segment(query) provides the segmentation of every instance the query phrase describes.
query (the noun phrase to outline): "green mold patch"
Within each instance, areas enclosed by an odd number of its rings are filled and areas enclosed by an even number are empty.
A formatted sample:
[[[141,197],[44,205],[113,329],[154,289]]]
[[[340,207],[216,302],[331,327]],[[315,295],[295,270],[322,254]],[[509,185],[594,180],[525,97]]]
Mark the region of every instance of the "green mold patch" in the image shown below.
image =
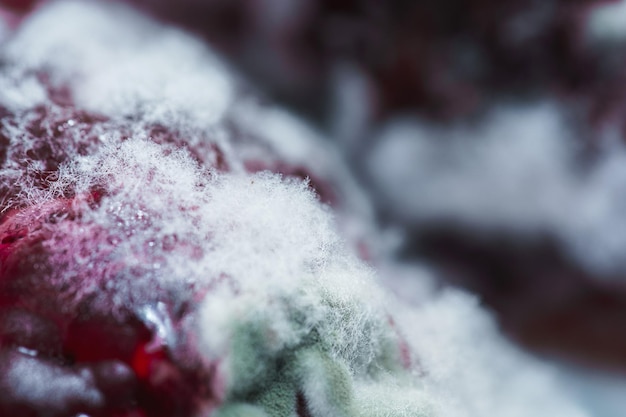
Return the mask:
[[[211,417],[271,417],[262,408],[250,404],[240,403],[231,403],[223,406],[211,414]]]
[[[232,319],[230,344],[226,370],[228,382],[225,402],[215,416],[230,417],[246,413],[250,416],[289,417],[429,417],[435,414],[426,397],[418,387],[412,385],[411,372],[402,361],[400,349],[401,340],[389,317],[381,311],[374,311],[354,299],[334,297],[327,291],[309,291],[301,289],[295,293],[280,295],[241,310],[246,312]]]
[[[309,412],[314,416],[354,416],[353,405],[354,394],[352,384],[352,377],[347,366],[340,361],[334,360],[325,352],[314,347],[298,351],[296,357],[296,372],[299,384],[307,404]]]
[[[436,409],[426,394],[421,388],[409,385],[399,385],[397,381],[390,379],[376,383],[371,382],[359,384],[355,387],[355,394],[354,401],[357,406],[355,416],[362,417],[429,417],[437,415]]]
[[[297,393],[293,383],[289,378],[283,378],[279,377],[278,380],[273,382],[267,389],[262,391],[258,397],[254,402],[260,404],[269,416],[276,417],[291,417],[296,415],[296,397]]]

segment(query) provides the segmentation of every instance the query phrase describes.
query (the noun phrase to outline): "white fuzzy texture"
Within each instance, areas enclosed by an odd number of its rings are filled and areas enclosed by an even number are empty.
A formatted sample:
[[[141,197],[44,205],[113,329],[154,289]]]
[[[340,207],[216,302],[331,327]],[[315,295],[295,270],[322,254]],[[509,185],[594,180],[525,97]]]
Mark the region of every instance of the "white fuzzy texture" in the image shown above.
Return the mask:
[[[373,232],[373,211],[366,195],[350,174],[341,154],[333,142],[294,114],[282,108],[267,106],[260,106],[254,98],[246,98],[234,103],[231,119],[239,128],[251,133],[257,142],[264,145],[263,150],[258,146],[254,147],[247,143],[242,146],[235,146],[237,154],[243,158],[282,162],[287,162],[292,166],[302,168],[317,176],[316,180],[321,180],[323,186],[328,187],[331,193],[339,195],[339,209],[335,214],[339,219],[338,223],[343,235],[353,242],[362,239]]]
[[[403,385],[399,385],[396,381],[390,380],[384,386],[364,383],[357,386],[355,392],[355,402],[358,406],[361,417],[394,417],[398,416],[407,417],[424,417],[434,415],[441,415],[429,393],[420,388]]]
[[[560,238],[570,252],[588,266],[600,271],[610,271],[623,266],[626,244],[626,217],[623,212],[624,198],[621,191],[626,185],[626,148],[618,143],[600,149],[596,160],[587,167],[582,166],[576,135],[568,129],[564,116],[555,105],[545,103],[531,106],[510,106],[494,111],[476,125],[437,127],[411,120],[398,121],[387,126],[380,134],[380,140],[369,155],[369,170],[381,195],[396,214],[409,223],[422,224],[434,221],[456,222],[472,229],[503,230],[527,236],[547,231]]]
[[[556,109],[548,105],[498,111],[477,127],[466,126],[436,127],[410,120],[398,121],[387,126],[380,134],[380,140],[370,155],[370,171],[379,188],[398,214],[410,221],[428,220],[434,218],[456,218],[482,226],[499,225],[523,230],[536,229],[546,223],[554,223],[562,214],[562,207],[571,207],[577,189],[570,169],[572,149],[566,142],[567,134]]]
[[[419,354],[418,359],[424,370],[423,380],[429,394],[439,409],[439,415],[454,417],[487,416],[513,417],[566,415],[572,417],[591,416],[584,408],[572,402],[566,389],[558,386],[558,375],[556,369],[529,358],[496,335],[497,331],[491,318],[484,312],[479,310],[473,297],[457,291],[447,291],[418,308],[398,313],[400,326],[406,333],[408,342]]]
[[[315,329],[329,356],[306,356],[300,364],[306,392],[315,399],[316,417],[334,417],[332,381],[343,387],[345,374],[354,380],[354,396],[361,415],[369,417],[432,415],[444,417],[523,417],[589,417],[552,379],[552,369],[522,354],[502,339],[486,314],[464,295],[422,296],[420,308],[405,306],[374,281],[374,272],[359,259],[338,232],[329,208],[321,204],[304,182],[286,179],[276,174],[221,173],[201,164],[179,145],[152,142],[146,123],[162,124],[175,132],[188,126],[223,137],[210,139],[227,147],[260,146],[230,135],[218,125],[228,112],[234,86],[220,63],[193,38],[155,23],[125,9],[94,2],[63,1],[46,6],[33,15],[0,52],[20,71],[46,69],[57,83],[67,82],[80,108],[112,117],[109,122],[95,122],[95,139],[88,152],[80,154],[75,146],[85,138],[78,129],[66,134],[68,158],[60,167],[58,179],[49,191],[37,190],[21,172],[12,152],[36,139],[25,134],[29,115],[5,129],[11,142],[8,168],[0,173],[3,181],[23,185],[22,204],[43,204],[68,192],[79,196],[97,186],[107,191],[97,208],[85,209],[81,218],[60,223],[49,249],[59,256],[76,253],[72,261],[110,277],[105,287],[120,306],[154,293],[154,285],[167,288],[211,288],[202,304],[197,330],[203,353],[209,360],[225,360],[239,347],[231,345],[238,324],[254,323],[265,337],[263,350],[268,357],[296,347]],[[504,124],[475,145],[446,145],[439,151],[418,137],[410,150],[426,167],[389,167],[390,186],[402,185],[405,198],[418,191],[423,199],[396,200],[426,217],[438,210],[482,222],[485,211],[497,208],[496,222],[550,222],[558,214],[553,205],[554,191],[570,201],[579,202],[568,177],[567,159],[552,159],[564,149],[556,134],[538,138],[546,128],[559,131],[560,125],[551,119],[552,112],[541,108],[528,116],[543,127],[538,133],[517,131],[532,124]],[[18,114],[41,101],[42,86],[18,80],[13,88],[11,72],[0,72],[1,103]],[[467,188],[487,180],[496,193],[451,195],[461,189],[452,171],[428,162],[443,154],[455,161],[470,150],[479,158],[461,169]],[[319,140],[276,116],[258,136],[265,148],[282,148],[296,134]],[[377,360],[402,337],[407,340],[413,362],[412,373],[387,371]],[[76,251],[76,238],[91,242],[96,232],[106,236],[93,251],[111,263],[89,263],[93,254]],[[534,190],[532,200],[539,203],[524,216],[514,193],[508,189],[522,184]],[[205,149],[200,136],[189,147],[202,162]],[[74,277],[71,268],[57,271],[60,285]],[[530,175],[521,167],[533,160],[539,173]],[[240,404],[223,413],[237,414],[251,408]],[[46,102],[50,118],[60,111],[52,102]],[[282,154],[293,155],[305,148],[289,147]],[[397,322],[397,334],[390,331],[389,315]],[[248,376],[225,375],[244,384]],[[120,264],[122,269],[108,275],[108,267]],[[236,164],[240,154],[231,153],[229,162]],[[511,134],[505,145],[494,139]],[[263,361],[250,364],[262,373]],[[403,136],[388,141],[406,145]],[[513,159],[504,158],[517,143]],[[315,384],[317,375],[331,385]],[[327,369],[314,368],[319,363],[329,364]],[[512,140],[521,135],[530,141]],[[294,313],[305,313],[295,321]]]
[[[47,94],[39,81],[32,75],[26,75],[19,71],[8,69],[0,78],[0,103],[9,110],[15,112],[22,110],[29,109],[45,102],[47,98]]]
[[[71,81],[69,85],[79,105],[89,110],[113,117],[141,117],[144,121],[178,127],[189,125],[207,127],[220,120],[232,100],[233,84],[223,65],[202,43],[181,31],[163,27],[128,9],[105,2],[66,1],[51,3],[28,20],[7,46],[6,54],[25,66],[48,69],[57,81]]]
[[[626,41],[626,1],[621,0],[597,6],[593,9],[590,15],[587,28],[589,37],[595,41],[604,41],[617,42],[621,43]]]
[[[207,311],[203,316],[208,351],[217,353],[226,341],[233,318],[247,319],[249,314],[267,314],[281,346],[302,336],[293,332],[278,297],[290,297],[297,306],[311,314],[308,319],[312,325],[322,319],[332,320],[334,312],[321,305],[321,293],[327,292],[338,302],[357,303],[364,317],[363,321],[340,322],[340,317],[328,324],[333,330],[346,332],[344,345],[336,348],[351,357],[358,356],[358,350],[368,350],[367,346],[352,345],[363,340],[351,340],[350,333],[358,337],[363,333],[359,326],[367,324],[368,303],[377,308],[374,301],[378,298],[371,283],[371,272],[348,251],[336,232],[330,215],[325,208],[320,206],[305,185],[281,181],[279,177],[263,174],[252,177],[221,178],[211,192],[213,204],[207,210],[212,219],[211,234],[215,240],[208,263],[215,272],[220,272],[232,279],[239,295],[219,291],[208,295],[205,304]]]

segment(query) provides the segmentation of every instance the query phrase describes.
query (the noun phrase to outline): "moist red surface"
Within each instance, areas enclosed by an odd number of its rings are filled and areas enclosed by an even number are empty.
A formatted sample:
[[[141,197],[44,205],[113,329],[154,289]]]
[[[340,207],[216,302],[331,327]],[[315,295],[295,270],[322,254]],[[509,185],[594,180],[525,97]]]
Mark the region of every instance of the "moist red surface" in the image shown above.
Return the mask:
[[[0,225],[0,356],[0,414],[7,415],[68,417],[83,413],[90,416],[158,417],[189,416],[201,404],[213,403],[217,400],[209,387],[213,371],[210,365],[202,362],[179,322],[185,315],[170,316],[166,294],[157,295],[159,306],[152,300],[128,305],[123,314],[114,316],[109,312],[84,304],[78,310],[67,312],[55,297],[54,286],[46,284],[47,257],[46,246],[42,244],[57,224],[71,221],[79,215],[75,207],[78,198],[55,200],[40,206],[16,210],[6,215]],[[151,309],[159,311],[152,315],[172,325],[159,328],[142,313]]]
[[[185,325],[207,288],[198,288],[187,301],[173,300],[167,290],[155,287],[145,299],[138,298],[125,304],[121,310],[110,301],[116,296],[103,285],[126,267],[124,258],[112,258],[111,254],[124,235],[81,220],[85,211],[96,209],[107,196],[107,190],[98,188],[78,196],[71,187],[54,191],[62,196],[35,204],[36,199],[24,195],[49,195],[58,178],[59,167],[78,155],[88,155],[98,149],[100,131],[114,128],[124,141],[124,128],[103,117],[77,110],[67,89],[52,87],[44,73],[37,77],[48,91],[50,104],[30,109],[26,114],[13,114],[0,106],[0,168],[20,173],[18,177],[3,178],[0,184],[0,289],[0,366],[0,415],[71,417],[82,413],[92,417],[171,417],[192,415],[197,408],[210,409],[219,402],[214,364],[204,362],[197,351],[193,336]],[[185,148],[198,163],[220,171],[228,171],[229,165],[222,150],[208,140],[194,149],[183,137],[163,126],[145,127],[152,141],[166,148]],[[193,259],[196,250],[173,234],[162,241],[162,250]],[[284,171],[288,176],[313,177],[304,170],[283,165],[262,168]],[[315,181],[313,185],[324,200],[331,200],[335,197],[326,183]],[[103,301],[92,303],[87,289],[94,287]],[[88,260],[96,266],[90,270],[76,262],[77,256]],[[145,315],[147,310],[164,323],[155,323]],[[151,252],[137,254],[148,263]],[[20,140],[14,140],[9,132],[20,131]],[[22,389],[29,386],[39,388],[34,390]]]

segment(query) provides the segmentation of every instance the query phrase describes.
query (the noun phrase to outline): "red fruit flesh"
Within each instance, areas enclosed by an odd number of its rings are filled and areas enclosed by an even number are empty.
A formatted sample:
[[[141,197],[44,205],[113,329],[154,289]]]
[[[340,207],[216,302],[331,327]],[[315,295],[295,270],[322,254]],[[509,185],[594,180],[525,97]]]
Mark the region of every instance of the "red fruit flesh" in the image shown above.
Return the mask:
[[[86,199],[79,197],[72,199],[58,199],[40,206],[16,210],[6,215],[0,224],[0,369],[0,415],[67,417],[82,415],[93,417],[183,417],[192,415],[199,405],[216,402],[209,387],[213,370],[202,361],[180,324],[185,314],[172,315],[170,307],[173,303],[166,294],[156,294],[154,299],[137,301],[115,315],[105,308],[85,303],[74,309],[65,308],[47,274],[55,265],[51,263],[49,249],[43,244],[61,222],[72,222],[80,215],[77,208]],[[91,277],[85,276],[76,285],[88,285]]]
[[[18,116],[7,114],[0,126],[0,166],[7,174],[0,186],[0,236],[0,415],[67,417],[182,417],[194,415],[196,410],[210,410],[221,400],[214,364],[206,363],[197,351],[194,336],[187,327],[198,303],[209,288],[199,286],[179,294],[172,290],[146,284],[144,265],[152,265],[158,255],[152,248],[140,249],[128,257],[118,248],[126,237],[150,227],[148,216],[131,227],[111,230],[85,220],[90,211],[104,208],[103,203],[114,191],[99,189],[80,195],[70,186],[63,189],[58,181],[60,168],[77,155],[90,155],[100,146],[99,131],[114,129],[124,138],[125,128],[103,118],[76,110],[67,93],[49,90],[54,106],[32,108],[28,125],[22,125]],[[229,171],[229,164],[224,152],[210,141],[191,146],[178,134],[160,125],[149,128],[151,140],[165,149],[185,148],[198,164],[220,171]],[[155,243],[166,252],[192,259],[197,256],[198,248],[172,234]],[[284,164],[258,167],[281,171],[290,176],[311,177],[306,170]],[[334,200],[333,190],[323,181],[312,181],[311,185],[325,202]],[[9,135],[10,129],[22,131],[24,137],[17,142]],[[123,302],[114,301],[118,291],[122,292],[132,286]],[[32,206],[31,200],[45,201]],[[50,200],[52,194],[65,196]],[[27,385],[36,388],[26,393]]]

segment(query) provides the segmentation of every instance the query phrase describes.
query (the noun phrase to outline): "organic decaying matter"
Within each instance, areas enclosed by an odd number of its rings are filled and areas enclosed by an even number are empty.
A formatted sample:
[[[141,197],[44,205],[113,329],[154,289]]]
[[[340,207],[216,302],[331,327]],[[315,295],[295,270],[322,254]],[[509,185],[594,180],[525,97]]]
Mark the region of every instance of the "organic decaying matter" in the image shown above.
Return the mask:
[[[328,180],[273,150],[270,142],[259,137],[264,131],[249,128],[234,109],[222,117],[228,119],[206,129],[196,120],[172,127],[175,108],[138,112],[139,120],[111,113],[81,109],[67,80],[55,79],[57,69],[29,67],[10,58],[10,51],[2,69],[14,75],[13,90],[28,96],[23,89],[34,88],[33,103],[24,104],[6,88],[2,111],[2,222],[0,228],[0,287],[2,314],[0,323],[1,413],[30,416],[123,416],[266,415],[279,416],[362,415],[362,404],[354,399],[364,389],[376,389],[378,378],[411,373],[412,363],[405,343],[382,306],[366,295],[372,285],[370,272],[346,248],[333,229],[331,216],[318,199],[332,199]],[[409,400],[405,408],[421,413],[428,407],[424,401]],[[284,177],[266,170],[281,165]],[[252,109],[266,111],[251,100]]]
[[[512,337],[532,347],[598,364],[623,365],[623,338],[611,337],[623,319],[624,290],[610,278],[620,273],[621,240],[604,233],[607,223],[621,225],[620,202],[622,149],[605,151],[622,132],[619,81],[625,68],[622,61],[584,39],[591,13],[603,2],[463,1],[424,2],[316,1],[170,1],[0,1],[0,415],[67,417],[370,417],[595,416],[593,407],[561,386],[554,367],[531,358],[503,339],[487,314],[469,294],[443,286],[448,281],[476,292]],[[580,132],[568,143],[564,120],[575,116]],[[318,126],[314,128],[280,106],[294,108]],[[580,236],[592,239],[598,251],[588,251]],[[561,205],[570,204],[572,216],[561,215]],[[207,45],[226,57],[227,65]],[[515,190],[530,190],[528,199]]]

